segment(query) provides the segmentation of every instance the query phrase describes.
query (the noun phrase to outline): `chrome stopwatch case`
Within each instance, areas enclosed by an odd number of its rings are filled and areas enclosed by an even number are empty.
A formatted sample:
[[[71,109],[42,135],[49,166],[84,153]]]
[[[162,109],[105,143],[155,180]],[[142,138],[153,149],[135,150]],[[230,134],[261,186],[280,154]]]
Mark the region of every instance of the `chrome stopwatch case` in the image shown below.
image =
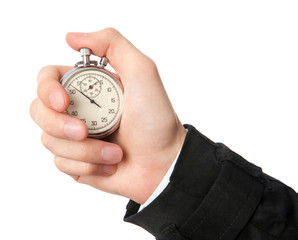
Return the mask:
[[[108,62],[107,58],[102,57],[98,65],[97,61],[90,60],[91,50],[87,48],[82,48],[80,51],[83,60],[75,64],[75,68],[66,73],[60,80],[61,83],[68,93],[70,100],[69,107],[65,112],[70,115],[83,121],[87,125],[89,137],[100,138],[106,137],[115,131],[119,126],[123,108],[123,89],[120,81],[116,74],[114,74],[105,69]]]

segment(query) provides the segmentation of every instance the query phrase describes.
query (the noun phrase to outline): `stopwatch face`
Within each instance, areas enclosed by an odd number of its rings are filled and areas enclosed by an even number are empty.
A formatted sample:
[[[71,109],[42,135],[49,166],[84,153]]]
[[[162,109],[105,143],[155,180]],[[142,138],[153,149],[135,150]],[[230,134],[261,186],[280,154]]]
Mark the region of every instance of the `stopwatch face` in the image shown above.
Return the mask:
[[[118,127],[122,112],[123,104],[123,92],[119,81],[104,70],[95,68],[84,68],[80,69],[77,69],[66,77],[61,79],[63,85],[69,95],[70,103],[66,113],[85,122],[88,128],[89,136],[102,137],[111,133]]]

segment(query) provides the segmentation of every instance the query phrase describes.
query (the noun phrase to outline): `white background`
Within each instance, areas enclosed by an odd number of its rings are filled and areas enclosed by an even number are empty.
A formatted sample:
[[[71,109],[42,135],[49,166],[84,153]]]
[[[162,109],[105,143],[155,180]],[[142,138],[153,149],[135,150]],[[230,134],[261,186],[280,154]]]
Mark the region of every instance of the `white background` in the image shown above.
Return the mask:
[[[94,31],[107,27],[115,27],[141,50],[155,60],[173,105],[182,122],[193,124],[199,130],[213,140],[222,142],[252,162],[262,167],[265,172],[279,179],[298,190],[297,164],[298,122],[297,106],[298,100],[298,30],[298,1],[253,1],[211,1],[128,1],[97,0],[81,1],[46,1],[0,1],[1,44],[0,67],[1,84],[0,101],[1,106],[0,131],[1,136],[0,169],[0,239],[10,240],[23,239],[39,240],[56,239],[89,239],[154,239],[151,235],[136,226],[122,222],[127,200],[121,197],[106,194],[87,186],[78,184],[55,168],[52,156],[40,143],[41,130],[31,121],[29,114],[29,106],[36,93],[36,75],[42,66],[52,64],[72,65],[80,58],[79,54],[68,47],[65,41],[65,34],[69,31]]]

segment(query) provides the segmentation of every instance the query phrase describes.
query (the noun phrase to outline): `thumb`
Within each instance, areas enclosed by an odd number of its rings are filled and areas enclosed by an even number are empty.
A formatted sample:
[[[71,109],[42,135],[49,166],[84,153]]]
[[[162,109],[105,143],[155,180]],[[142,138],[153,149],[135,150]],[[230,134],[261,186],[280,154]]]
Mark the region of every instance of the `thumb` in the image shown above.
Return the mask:
[[[107,28],[96,32],[86,33],[68,33],[66,36],[66,40],[70,47],[71,47],[75,50],[79,51],[80,49],[85,47],[91,49],[94,54],[100,57],[106,56],[108,59],[110,64],[115,70],[122,80],[126,78],[128,73],[131,76],[132,73],[137,73],[143,70],[152,67],[152,60],[146,56],[116,30],[112,28]],[[141,65],[141,69],[139,68]]]

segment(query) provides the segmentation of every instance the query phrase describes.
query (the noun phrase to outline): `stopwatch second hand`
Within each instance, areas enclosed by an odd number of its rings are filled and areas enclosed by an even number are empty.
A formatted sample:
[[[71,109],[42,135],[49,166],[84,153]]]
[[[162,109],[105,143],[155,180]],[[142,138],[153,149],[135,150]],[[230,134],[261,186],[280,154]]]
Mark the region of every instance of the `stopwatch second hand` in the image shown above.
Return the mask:
[[[90,84],[88,90],[94,89],[93,88],[98,82],[99,81],[95,81],[97,82],[91,85]]]
[[[99,107],[100,108],[102,107],[94,101],[94,100],[90,98],[86,95],[71,84],[69,85],[73,87],[73,88],[79,92],[88,99],[90,100],[90,103],[92,103]]]

